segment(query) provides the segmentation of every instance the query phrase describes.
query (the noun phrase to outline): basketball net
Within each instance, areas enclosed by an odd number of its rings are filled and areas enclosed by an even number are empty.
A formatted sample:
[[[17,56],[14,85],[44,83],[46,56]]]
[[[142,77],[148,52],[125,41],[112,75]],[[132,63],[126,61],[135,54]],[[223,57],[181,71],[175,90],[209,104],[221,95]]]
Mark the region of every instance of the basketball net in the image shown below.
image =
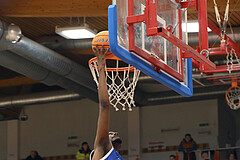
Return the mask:
[[[122,106],[122,110],[126,110],[127,106],[131,112],[132,111],[132,107],[135,107],[134,94],[134,93],[136,86],[140,73],[140,71],[134,67],[130,65],[125,63],[119,59],[111,53],[112,54],[107,54],[105,58],[106,60],[105,72],[106,76],[106,82],[108,87],[109,99],[111,104],[115,109],[117,111],[119,110],[118,106]],[[98,70],[97,58],[95,57],[89,61],[89,66],[95,82],[96,82],[97,86],[98,86],[99,73]]]
[[[228,105],[229,105],[231,109],[236,110],[240,108],[240,87],[239,87],[237,82],[237,78],[233,78],[232,81],[232,85],[227,91],[225,95],[226,101],[227,99]]]

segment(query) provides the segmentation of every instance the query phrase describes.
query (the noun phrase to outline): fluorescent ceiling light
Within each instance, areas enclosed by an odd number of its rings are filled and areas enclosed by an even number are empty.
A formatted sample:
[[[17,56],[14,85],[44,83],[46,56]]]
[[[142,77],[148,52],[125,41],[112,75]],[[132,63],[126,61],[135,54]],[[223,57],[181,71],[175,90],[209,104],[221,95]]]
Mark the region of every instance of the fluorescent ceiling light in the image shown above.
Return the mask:
[[[188,22],[187,24],[185,23],[182,24],[182,29],[185,33],[187,31],[189,33],[199,32],[199,26],[198,22]],[[208,32],[211,32],[211,29],[209,28],[207,28]]]
[[[67,39],[79,39],[94,38],[95,36],[95,32],[90,29],[86,26],[83,26],[79,27],[56,27],[56,33]]]

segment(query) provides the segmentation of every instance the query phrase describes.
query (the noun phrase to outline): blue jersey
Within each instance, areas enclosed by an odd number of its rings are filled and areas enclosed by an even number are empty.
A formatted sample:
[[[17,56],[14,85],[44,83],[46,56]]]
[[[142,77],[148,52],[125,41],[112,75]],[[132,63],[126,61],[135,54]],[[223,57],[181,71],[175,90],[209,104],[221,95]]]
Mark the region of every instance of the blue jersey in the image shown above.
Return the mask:
[[[113,147],[104,157],[99,160],[124,160],[117,151],[116,151]],[[92,159],[93,153],[91,153],[91,155],[90,158],[91,156],[90,160]]]

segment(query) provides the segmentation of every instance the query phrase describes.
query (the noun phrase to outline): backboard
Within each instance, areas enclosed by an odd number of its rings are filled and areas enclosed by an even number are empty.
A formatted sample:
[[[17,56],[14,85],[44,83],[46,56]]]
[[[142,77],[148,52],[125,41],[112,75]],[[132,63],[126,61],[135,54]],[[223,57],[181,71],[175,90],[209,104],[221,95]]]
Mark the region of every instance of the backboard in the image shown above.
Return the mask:
[[[162,37],[158,35],[152,36],[147,36],[146,29],[146,24],[143,22],[139,23],[133,24],[134,30],[134,37],[135,45],[140,48],[148,54],[152,55],[159,58],[159,61],[172,69],[173,73],[175,71],[181,74],[182,70],[181,62],[180,57],[180,50],[173,44]],[[185,25],[185,18],[184,14],[181,18],[184,19],[179,21],[180,17],[177,7],[178,7],[177,3],[172,2],[176,0],[161,0],[156,2],[156,11],[157,17],[156,15],[157,26],[166,28],[171,26],[174,31],[174,35],[182,40],[183,36],[186,44],[186,33],[179,32],[183,21]],[[128,5],[128,0],[116,0],[116,4],[118,8],[118,35],[119,45],[123,46],[124,48],[129,49],[129,39],[127,19],[128,15]],[[146,8],[146,4],[145,0],[134,0],[134,15],[143,15]],[[179,34],[183,34],[180,38]],[[181,79],[176,76],[176,78]]]
[[[192,62],[191,58],[184,59],[182,56],[182,50],[162,35],[153,34],[151,30],[152,28],[156,28],[160,29],[163,28],[180,40],[185,44],[187,44],[187,33],[182,31],[182,25],[186,23],[185,14],[187,13],[179,9],[179,4],[174,0],[157,0],[156,2],[152,0],[115,0],[109,8],[109,33],[110,47],[113,54],[122,60],[132,65],[164,85],[184,96],[192,96]]]

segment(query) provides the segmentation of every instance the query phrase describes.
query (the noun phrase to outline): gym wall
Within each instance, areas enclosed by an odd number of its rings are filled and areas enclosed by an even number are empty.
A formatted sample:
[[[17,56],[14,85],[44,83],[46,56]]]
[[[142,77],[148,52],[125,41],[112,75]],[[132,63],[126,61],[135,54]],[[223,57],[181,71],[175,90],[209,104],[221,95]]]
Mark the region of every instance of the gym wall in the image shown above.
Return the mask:
[[[24,121],[19,122],[19,154],[21,159],[26,158],[31,150],[38,150],[41,156],[45,157],[63,155],[75,155],[79,147],[68,147],[69,142],[73,142],[67,139],[72,136],[77,136],[79,142],[88,141],[92,149],[93,146],[96,130],[98,111],[98,104],[86,99],[83,99],[78,101],[64,102],[30,106],[26,106],[25,111],[29,117],[28,121],[22,122]],[[217,100],[208,100],[204,101],[200,101],[172,104],[141,107],[139,111],[140,118],[141,152],[145,149],[149,147],[149,142],[158,142],[163,141],[165,146],[178,146],[185,133],[190,132],[197,143],[209,143],[210,147],[213,147],[217,145],[218,128],[218,117]],[[128,150],[128,112],[115,112],[112,108],[111,115],[111,130],[118,131],[123,140],[122,150]],[[143,153],[141,159],[142,160],[153,160],[161,158],[167,159],[170,154],[175,154],[177,151],[172,151],[168,152]],[[208,124],[208,126],[203,127],[199,127],[200,124]],[[1,128],[4,126],[0,124]],[[212,133],[209,135],[209,131]],[[126,160],[128,159],[124,156]]]
[[[195,141],[199,144],[203,144],[208,143],[211,148],[216,148],[218,143],[217,144],[218,128],[218,115],[217,100],[208,100],[204,101],[199,101],[180,103],[174,104],[170,104],[158,106],[145,107],[141,108],[141,145],[143,149],[149,146],[149,142],[163,142],[164,148],[167,146],[172,146],[174,151],[174,146],[178,146],[186,133],[190,133]],[[168,159],[170,154],[176,154],[176,151],[169,152],[147,153],[142,154],[142,158],[145,160],[151,159],[152,160],[156,160],[160,157],[163,159]],[[179,155],[181,160],[182,156],[183,155]]]
[[[6,160],[7,158],[6,159],[7,155],[7,121],[4,121],[0,122],[0,160]]]
[[[29,106],[25,109],[26,115],[27,113],[29,117],[28,121],[20,122],[20,155],[21,159],[27,156],[31,150],[35,150],[39,151],[40,155],[44,157],[53,156],[63,155],[76,154],[79,148],[77,147],[68,147],[68,144],[73,142],[67,138],[73,136],[77,136],[79,143],[87,140],[92,150],[93,146],[96,132],[98,112],[98,104],[86,99],[81,100],[69,102],[62,102],[49,104]],[[113,109],[111,115],[111,130],[118,131],[121,136],[124,137],[123,149],[127,149],[127,126],[126,128],[127,120],[127,112],[120,112],[116,113]]]

